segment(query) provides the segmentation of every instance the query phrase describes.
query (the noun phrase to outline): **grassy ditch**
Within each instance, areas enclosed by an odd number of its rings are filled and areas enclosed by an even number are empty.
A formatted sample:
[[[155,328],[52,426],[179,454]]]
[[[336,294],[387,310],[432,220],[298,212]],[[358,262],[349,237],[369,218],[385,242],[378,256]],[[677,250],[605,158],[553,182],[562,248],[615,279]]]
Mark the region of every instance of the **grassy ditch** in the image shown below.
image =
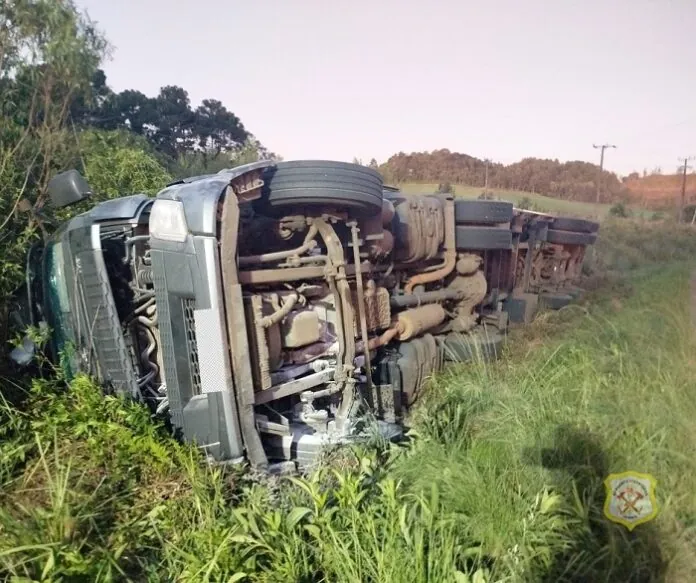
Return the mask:
[[[691,532],[696,516],[696,467],[691,453],[696,447],[694,387],[696,343],[689,314],[689,270],[679,265],[657,270],[645,271],[607,293],[596,293],[591,306],[578,306],[542,319],[517,336],[506,359],[494,366],[452,371],[437,380],[415,421],[421,437],[406,457],[392,469],[409,490],[424,491],[437,482],[443,511],[460,517],[461,536],[479,543],[481,562],[492,565],[496,580],[655,581],[669,573],[677,580],[695,580],[694,543]],[[661,515],[653,522],[639,527],[631,534],[603,518],[604,488],[602,482],[608,473],[630,470],[648,472],[657,478]]]
[[[413,440],[407,447],[376,444],[335,455],[333,464],[303,478],[264,478],[239,468],[205,466],[194,449],[173,442],[140,406],[103,397],[88,379],[78,379],[66,390],[59,380],[34,380],[20,408],[5,402],[0,407],[0,579],[59,581],[392,581],[604,581],[696,580],[696,547],[692,532],[696,522],[695,424],[696,337],[691,323],[690,265],[680,261],[692,244],[680,231],[635,235],[629,222],[607,228],[588,268],[610,270],[583,304],[541,316],[531,327],[513,332],[507,352],[497,364],[461,365],[434,379],[411,419]],[[658,479],[659,516],[631,533],[602,518],[603,480],[609,471],[648,471]],[[652,248],[655,236],[664,237],[661,245],[626,262],[620,248]]]

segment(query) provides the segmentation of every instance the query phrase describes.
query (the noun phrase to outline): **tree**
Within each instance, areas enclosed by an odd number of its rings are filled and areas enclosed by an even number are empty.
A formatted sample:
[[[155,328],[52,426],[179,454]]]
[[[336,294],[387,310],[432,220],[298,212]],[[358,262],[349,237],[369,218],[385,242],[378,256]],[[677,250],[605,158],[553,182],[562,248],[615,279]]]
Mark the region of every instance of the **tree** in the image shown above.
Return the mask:
[[[134,132],[152,139],[158,126],[159,118],[155,100],[148,97],[138,90],[126,90],[114,96],[104,104],[101,110],[104,119],[114,120],[118,123],[113,127],[109,125],[107,129],[125,128]]]
[[[443,149],[430,152],[400,153],[391,157],[380,169],[385,177],[397,183],[407,181],[434,183],[440,184],[446,182],[479,186],[486,181],[486,166],[488,166],[488,183],[490,187],[505,188],[530,192],[539,192],[552,197],[570,200],[591,201],[595,195],[598,166],[580,161],[560,162],[556,160],[526,158],[507,166],[497,163],[492,163],[464,154]],[[603,171],[602,175],[603,187],[614,198],[625,196],[626,188],[614,173]]]
[[[198,150],[185,152],[179,155],[175,163],[170,170],[175,179],[179,179],[191,176],[217,172],[223,169],[261,160],[269,160],[280,161],[281,157],[268,150],[251,135],[244,143],[226,151],[217,152],[210,150],[206,152]]]
[[[243,144],[249,135],[240,121],[232,112],[228,111],[220,101],[212,99],[205,99],[195,111],[193,131],[197,139],[198,145],[203,152],[213,151],[216,155],[224,151],[228,151]]]
[[[0,266],[0,297],[6,300],[21,281],[26,247],[38,237],[39,227],[35,214],[19,212],[19,208],[41,208],[45,202],[47,181],[62,165],[76,144],[70,121],[71,111],[80,97],[91,95],[99,64],[108,47],[104,38],[89,19],[77,10],[70,0],[4,0],[0,5],[0,153],[0,252],[4,256]],[[0,330],[6,331],[6,303],[0,305]],[[24,198],[28,204],[19,205]]]
[[[191,108],[188,94],[183,88],[176,86],[166,86],[161,88],[159,95],[155,98],[154,102],[156,113],[156,128],[153,134],[153,140],[160,150],[173,158],[183,151],[189,151],[196,142],[193,132],[195,116]]]
[[[84,86],[81,91],[76,94],[70,106],[70,117],[72,122],[107,129],[113,129],[117,127],[117,120],[111,112],[105,117],[106,110],[104,109],[108,101],[113,98],[113,93],[107,84],[105,72],[101,69],[97,69],[92,76],[88,85]]]
[[[196,152],[202,154],[203,168],[207,168],[208,160],[223,152],[228,152],[242,147],[246,140],[253,138],[236,115],[227,109],[219,100],[205,99],[194,111],[187,92],[181,87],[173,85],[162,87],[157,97],[149,97],[137,90],[128,89],[114,95],[105,85],[105,80],[98,74],[93,82],[91,106],[78,108],[74,117],[84,126],[97,127],[108,130],[126,129],[144,137],[162,154],[168,158],[167,165],[173,168],[177,159],[191,158],[187,155]]]
[[[99,64],[110,49],[107,41],[88,18],[76,8],[72,0],[1,0],[0,5],[0,252],[3,256],[0,270],[0,337],[6,330],[6,300],[22,281],[25,250],[42,235],[43,221],[38,215],[62,219],[88,207],[89,203],[54,212],[46,203],[46,186],[52,175],[71,167],[79,169],[87,178],[95,192],[93,201],[137,192],[154,192],[164,186],[172,174],[179,174],[178,161],[189,156],[206,168],[211,154],[227,167],[246,160],[276,158],[245,129],[240,120],[219,101],[207,98],[194,110],[185,89],[174,85],[162,87],[157,96],[150,97],[135,89],[113,93]]]

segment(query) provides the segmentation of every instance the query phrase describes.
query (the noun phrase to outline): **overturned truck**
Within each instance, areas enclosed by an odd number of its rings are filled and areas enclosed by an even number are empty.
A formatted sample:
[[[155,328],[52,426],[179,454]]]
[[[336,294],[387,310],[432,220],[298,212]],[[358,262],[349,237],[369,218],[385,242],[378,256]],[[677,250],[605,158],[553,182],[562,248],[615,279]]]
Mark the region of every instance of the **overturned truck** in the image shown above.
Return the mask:
[[[515,209],[512,222],[514,258],[514,268],[510,292],[504,305],[510,321],[524,323],[530,322],[538,308],[558,309],[567,305],[583,292],[576,284],[580,278],[587,248],[595,243],[598,235],[599,223],[585,219],[566,217],[557,217],[544,213]]]
[[[325,161],[258,162],[171,184],[153,198],[139,194],[106,201],[65,223],[46,243],[29,252],[25,324],[47,324],[53,330],[51,350],[71,374],[82,371],[95,375],[108,391],[141,399],[169,419],[175,432],[219,460],[246,458],[257,467],[275,463],[308,464],[326,444],[343,442],[376,427],[386,436],[398,435],[405,411],[415,401],[426,377],[476,344],[497,351],[507,327],[507,305],[518,296],[519,235],[513,226],[518,216],[510,202],[454,199],[451,195],[406,195],[384,185],[378,172],[358,165]],[[90,187],[72,170],[55,178],[50,188],[54,205],[63,206],[85,199]],[[530,277],[525,277],[524,294],[533,293]]]

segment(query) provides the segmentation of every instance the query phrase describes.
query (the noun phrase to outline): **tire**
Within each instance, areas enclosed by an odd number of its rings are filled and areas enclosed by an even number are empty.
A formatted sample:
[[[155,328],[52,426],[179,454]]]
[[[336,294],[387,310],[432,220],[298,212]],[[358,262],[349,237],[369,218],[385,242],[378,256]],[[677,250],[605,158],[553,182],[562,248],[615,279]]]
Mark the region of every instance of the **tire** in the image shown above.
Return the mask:
[[[596,222],[587,220],[565,217],[557,217],[551,225],[554,230],[565,231],[572,231],[582,233],[596,233],[598,230],[600,225]]]
[[[401,388],[405,404],[410,407],[418,397],[426,380],[441,369],[441,354],[435,338],[429,334],[421,336],[400,344],[398,348],[399,357],[397,362],[401,373]]]
[[[539,297],[539,301],[540,307],[552,310],[558,310],[572,303],[574,299],[572,295],[559,293],[542,293]]]
[[[590,245],[594,244],[597,238],[597,233],[584,233],[580,232],[564,231],[553,229],[549,229],[547,232],[546,241],[550,243],[557,244],[582,245]]]
[[[512,245],[512,233],[508,228],[489,227],[467,226],[457,225],[455,233],[455,241],[457,250],[504,250],[511,249]]]
[[[333,161],[302,161],[281,162],[264,170],[262,196],[258,206],[265,212],[276,214],[284,212],[287,207],[313,207],[321,205],[328,205],[354,210],[367,215],[382,213],[383,183],[381,175],[374,170],[360,165]]]
[[[457,224],[487,224],[506,223],[512,221],[513,217],[513,204],[509,202],[499,201],[475,200],[455,200],[455,220]]]
[[[504,335],[492,328],[485,330],[480,328],[466,334],[452,333],[442,337],[441,344],[445,361],[462,363],[480,360],[485,362],[497,359],[501,353],[505,340]]]

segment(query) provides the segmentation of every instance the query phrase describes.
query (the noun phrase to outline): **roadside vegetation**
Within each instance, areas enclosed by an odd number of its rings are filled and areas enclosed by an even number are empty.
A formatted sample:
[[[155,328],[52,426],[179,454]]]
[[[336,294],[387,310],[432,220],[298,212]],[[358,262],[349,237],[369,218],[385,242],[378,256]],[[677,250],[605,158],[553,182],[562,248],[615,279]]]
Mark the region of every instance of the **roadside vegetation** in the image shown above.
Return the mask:
[[[497,364],[463,364],[434,379],[412,418],[411,443],[397,446],[378,443],[333,453],[330,463],[303,477],[261,477],[241,467],[207,466],[194,448],[176,443],[139,405],[103,397],[89,379],[79,378],[67,388],[60,378],[34,379],[29,385],[3,378],[2,394],[14,396],[15,402],[3,401],[0,416],[0,576],[24,580],[335,581],[501,581],[692,580],[696,574],[693,528],[696,513],[694,460],[696,404],[692,398],[696,344],[691,318],[690,261],[696,251],[696,239],[689,228],[650,227],[618,220],[605,226],[593,257],[588,260],[589,284],[596,288],[584,303],[542,316],[529,328],[513,332],[509,350]],[[652,473],[658,480],[659,517],[630,533],[602,517],[603,480],[609,472],[628,469]]]
[[[216,99],[206,99],[197,107],[192,106],[186,90],[176,86],[163,87],[157,96],[149,97],[136,90],[112,91],[100,66],[112,49],[101,30],[69,0],[9,0],[0,3],[0,256],[0,342],[5,346],[7,339],[8,299],[23,281],[27,248],[70,214],[86,210],[84,205],[57,213],[47,201],[46,188],[48,181],[60,171],[75,167],[87,178],[94,191],[92,202],[140,192],[153,194],[174,178],[217,171],[223,167],[275,156],[263,147],[234,114]],[[0,374],[5,363],[0,357]]]

